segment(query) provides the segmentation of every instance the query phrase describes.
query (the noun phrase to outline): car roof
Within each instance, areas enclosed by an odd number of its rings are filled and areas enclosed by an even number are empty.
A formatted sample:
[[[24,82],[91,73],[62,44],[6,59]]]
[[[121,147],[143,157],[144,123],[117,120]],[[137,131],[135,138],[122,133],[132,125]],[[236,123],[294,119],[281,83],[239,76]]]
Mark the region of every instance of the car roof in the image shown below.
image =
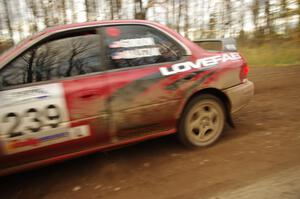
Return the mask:
[[[69,24],[56,26],[54,27],[47,28],[44,30],[35,34],[32,36],[24,40],[17,45],[8,50],[0,56],[0,69],[7,63],[10,61],[10,57],[14,56],[15,54],[19,54],[21,51],[29,46],[34,42],[40,38],[42,38],[52,34],[67,30],[77,29],[87,27],[95,27],[103,25],[131,24],[135,24],[153,26],[158,28],[167,32],[174,37],[178,41],[182,44],[186,42],[183,41],[184,38],[181,36],[178,37],[179,34],[173,34],[177,32],[172,30],[161,24],[155,22],[144,20],[105,20],[101,21],[98,21],[86,22]],[[190,50],[186,49],[189,53],[190,55]]]
[[[101,25],[105,25],[122,24],[146,24],[158,26],[160,25],[158,23],[145,20],[104,20],[102,21],[97,21],[87,22],[68,24],[64,25],[60,25],[53,27],[47,28],[44,30],[35,34],[30,38],[31,40],[36,38],[42,35],[52,33],[58,32],[64,30],[81,28],[86,27]]]
[[[99,26],[104,25],[128,24],[142,24],[162,27],[162,25],[157,23],[145,20],[104,20],[102,21],[98,21],[86,22],[69,24],[63,25],[59,25],[54,27],[46,28],[45,30],[38,32],[31,36],[25,39],[15,46],[12,47],[6,51],[1,55],[0,56],[0,69],[2,68],[2,64],[1,63],[19,51],[36,39],[45,36],[43,35],[48,35],[65,30],[77,29],[78,28],[91,27],[99,25]]]

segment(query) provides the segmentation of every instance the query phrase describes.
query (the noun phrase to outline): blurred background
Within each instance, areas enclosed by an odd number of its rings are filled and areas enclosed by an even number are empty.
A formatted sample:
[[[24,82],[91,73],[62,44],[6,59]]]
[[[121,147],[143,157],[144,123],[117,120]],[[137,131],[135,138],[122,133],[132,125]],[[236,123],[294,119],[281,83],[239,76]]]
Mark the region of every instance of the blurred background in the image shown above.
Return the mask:
[[[48,27],[65,24],[89,21],[102,20],[129,19],[144,19],[158,22],[166,25],[192,40],[198,39],[213,38],[233,37],[237,39],[239,45],[239,49],[248,60],[249,64],[255,66],[271,66],[294,65],[300,64],[300,0],[0,0],[0,53],[29,36]]]

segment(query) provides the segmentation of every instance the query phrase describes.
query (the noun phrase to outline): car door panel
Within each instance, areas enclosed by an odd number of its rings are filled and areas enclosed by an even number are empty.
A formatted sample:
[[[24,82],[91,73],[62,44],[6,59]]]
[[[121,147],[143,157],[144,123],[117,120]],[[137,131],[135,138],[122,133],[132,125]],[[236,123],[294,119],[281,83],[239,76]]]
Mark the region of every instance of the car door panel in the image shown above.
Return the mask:
[[[100,71],[102,63],[99,57],[101,57],[100,46],[95,42],[99,41],[100,36],[94,29],[84,30],[84,32],[70,32],[70,36],[65,32],[62,38],[58,36],[56,40],[51,40],[41,44],[37,47],[31,48],[2,70],[0,74],[1,89],[6,86],[21,86],[22,88],[4,90],[0,91],[0,100],[5,103],[0,105],[0,169],[6,168],[16,164],[20,165],[57,156],[76,152],[104,144],[110,141],[109,137],[108,112],[105,100],[109,91],[105,75],[101,73],[95,73]],[[93,73],[89,75],[83,75],[83,74]]]
[[[109,72],[107,76],[111,89],[116,90],[112,95],[110,100],[110,104],[112,115],[112,124],[113,130],[117,139],[126,139],[167,130],[174,128],[176,122],[175,111],[182,96],[180,89],[169,89],[168,87],[172,81],[176,79],[178,75],[169,77],[163,76],[159,68],[163,66],[168,67],[184,58],[182,49],[171,39],[154,28],[138,25],[126,26],[122,25],[118,26],[117,25],[108,27],[103,29],[105,39],[107,60],[109,60],[109,68],[116,69]]]
[[[137,69],[133,69],[108,74],[108,80],[112,88],[116,87],[120,81],[125,85],[118,89],[112,94],[112,98],[110,101],[113,120],[118,132],[118,136],[122,138],[136,136],[140,136],[144,133],[150,133],[168,129],[174,126],[175,118],[174,109],[178,106],[181,95],[180,90],[169,90],[165,89],[169,84],[172,78],[166,78],[161,75],[157,66],[154,66]]]
[[[71,125],[88,124],[91,130],[91,134],[94,136],[90,138],[93,147],[94,146],[106,143],[110,141],[109,130],[109,121],[108,104],[107,99],[110,95],[110,91],[107,80],[105,74],[97,75],[63,82],[67,104],[70,116]]]
[[[64,96],[64,90],[61,83],[55,83],[53,84],[48,84],[4,91],[0,92],[0,99],[4,102],[0,107],[1,150],[3,158],[0,159],[1,167],[9,166],[11,164],[29,162],[48,156],[66,152],[65,148],[61,144],[69,143],[74,150],[74,140],[81,139],[90,136],[90,130],[88,125],[71,126],[69,120],[69,113]],[[27,156],[26,160],[22,158]]]

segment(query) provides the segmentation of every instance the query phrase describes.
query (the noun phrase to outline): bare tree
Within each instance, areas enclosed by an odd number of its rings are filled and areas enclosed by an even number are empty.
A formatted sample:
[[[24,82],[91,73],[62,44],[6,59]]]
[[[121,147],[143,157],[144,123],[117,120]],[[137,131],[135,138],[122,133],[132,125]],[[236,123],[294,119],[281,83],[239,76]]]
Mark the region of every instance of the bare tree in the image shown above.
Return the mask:
[[[155,7],[157,5],[161,6],[167,3],[167,0],[159,1],[154,0],[150,0],[146,3],[145,4],[143,0],[134,0],[135,4],[134,7],[135,15],[135,19],[140,19],[145,20],[147,15],[148,10],[151,8]]]
[[[68,0],[0,0],[0,9],[1,21],[0,28],[2,33],[7,34],[11,40],[19,35],[21,40],[28,33],[27,26],[31,35],[36,32],[43,26],[48,27],[60,24],[74,23],[79,21],[79,16],[86,15],[86,21],[93,21],[97,19],[101,16],[102,19],[122,19],[126,18],[145,19],[149,19],[157,21],[165,21],[167,25],[179,32],[183,32],[185,36],[189,36],[188,31],[194,30],[192,33],[198,37],[235,36],[240,35],[239,39],[250,38],[248,35],[254,36],[257,40],[264,40],[275,36],[278,38],[291,38],[300,37],[300,20],[296,20],[297,24],[291,21],[300,16],[300,0],[253,0],[249,1],[243,0],[220,0],[216,1],[208,0],[197,1],[183,0],[132,0],[128,1],[120,0],[84,0],[80,1]],[[253,23],[254,25],[253,31],[246,32],[243,28]],[[163,14],[165,19],[157,18]],[[17,4],[22,1],[22,6]],[[153,11],[153,15],[148,14]],[[83,5],[84,10],[80,9]]]
[[[26,0],[27,5],[31,12],[33,17],[33,21],[30,25],[30,30],[32,34],[38,31],[37,22],[38,16],[39,18],[38,13],[37,2],[34,0]]]
[[[232,4],[230,0],[224,0],[225,5],[224,7],[225,13],[224,11],[225,15],[224,17],[225,21],[224,19],[225,32],[229,34],[230,37],[232,34],[231,29],[232,31],[232,20],[231,16],[232,12]]]
[[[50,13],[49,13],[50,11],[49,0],[47,0],[45,4],[45,2],[41,2],[43,15],[44,23],[45,26],[48,27],[50,26]]]
[[[8,30],[9,34],[9,36],[12,42],[14,43],[13,36],[13,30],[11,22],[10,13],[11,13],[10,11],[12,10],[10,10],[8,2],[5,0],[2,1],[3,3],[5,17],[3,21],[4,21]]]
[[[298,20],[297,30],[298,34],[298,38],[300,39],[300,0],[297,0],[297,4],[298,8],[297,10]]]
[[[77,21],[77,12],[76,8],[75,3],[73,0],[69,0],[70,5],[72,14],[72,23],[78,22]]]
[[[135,9],[135,19],[145,19],[146,17],[146,12],[147,12],[146,8],[143,7],[143,1],[141,0],[135,0],[134,11]]]
[[[96,4],[95,0],[85,0],[84,3],[85,5],[87,21],[92,21],[96,20]]]
[[[245,23],[245,11],[248,9],[246,8],[245,7],[245,2],[246,4],[245,0],[240,0],[240,5],[244,5],[242,8],[242,10],[240,14],[240,18],[239,20],[240,26],[239,39],[240,41],[244,41],[245,37],[245,33],[244,29]]]
[[[185,36],[188,37],[189,25],[189,0],[186,0],[184,4],[184,11],[185,13],[184,20],[185,18],[184,27]]]
[[[264,5],[265,11],[264,9],[265,15],[266,25],[264,26],[266,26],[264,30],[265,30],[264,33],[264,35],[268,35],[272,37],[273,33],[272,14],[271,16],[270,5],[271,7],[270,2],[269,0],[264,0]]]
[[[217,21],[216,4],[212,4],[212,1],[209,1],[208,10],[210,11],[209,14],[208,31],[208,36],[206,36],[210,38],[214,38],[216,37],[216,33]]]
[[[109,0],[110,5],[109,3],[110,9],[110,18],[111,20],[114,19],[114,13],[113,4],[113,0]]]
[[[260,23],[260,12],[261,8],[260,4],[260,0],[254,0],[254,1],[252,5],[253,25],[254,23],[254,35],[256,39],[256,42],[260,42],[263,39],[264,35],[264,30]]]
[[[177,14],[176,28],[177,32],[180,32],[181,21],[182,17],[183,4],[183,0],[179,0],[178,15]]]
[[[61,0],[61,12],[63,16],[63,23],[66,24],[68,23],[67,18],[67,12],[66,1],[65,0]]]

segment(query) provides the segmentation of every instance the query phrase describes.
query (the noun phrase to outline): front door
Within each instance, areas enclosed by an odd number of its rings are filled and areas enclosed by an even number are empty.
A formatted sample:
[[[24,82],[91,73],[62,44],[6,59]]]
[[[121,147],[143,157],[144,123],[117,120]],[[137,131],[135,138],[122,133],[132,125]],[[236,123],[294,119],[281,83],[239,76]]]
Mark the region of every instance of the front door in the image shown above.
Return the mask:
[[[108,107],[106,100],[109,93],[108,83],[103,72],[104,62],[101,57],[101,39],[97,29],[83,29],[85,30],[68,31],[49,37],[32,47],[0,70],[0,145],[1,149],[0,156],[0,169],[46,159],[57,156],[89,149],[109,142]]]
[[[167,67],[175,63],[181,62],[184,58],[183,54],[183,49],[173,40],[157,30],[151,27],[140,25],[117,25],[103,28],[103,32],[107,47],[106,53],[109,64],[110,71],[106,74],[112,91],[112,95],[110,99],[110,104],[112,115],[112,125],[116,139],[126,139],[152,133],[168,130],[175,127],[175,111],[179,105],[179,101],[182,96],[180,89],[172,89],[175,87],[169,86],[179,77],[175,76],[166,77],[162,75],[159,68],[163,66]]]

